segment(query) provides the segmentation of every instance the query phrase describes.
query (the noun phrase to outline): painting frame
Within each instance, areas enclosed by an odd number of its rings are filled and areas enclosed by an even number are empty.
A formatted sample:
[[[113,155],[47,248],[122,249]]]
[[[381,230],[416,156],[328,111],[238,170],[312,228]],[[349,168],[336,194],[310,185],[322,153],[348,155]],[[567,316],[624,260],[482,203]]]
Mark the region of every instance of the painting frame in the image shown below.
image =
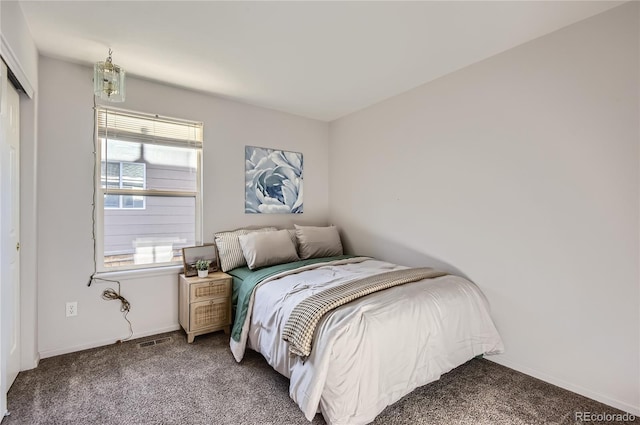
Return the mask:
[[[254,214],[302,214],[304,210],[303,194],[304,172],[304,156],[302,152],[289,151],[281,149],[245,145],[245,213]]]
[[[185,277],[190,277],[197,276],[197,270],[195,266],[196,261],[202,259],[210,261],[208,272],[213,272],[217,271],[217,250],[215,244],[202,244],[204,245],[189,247],[183,247],[182,252],[184,272]]]

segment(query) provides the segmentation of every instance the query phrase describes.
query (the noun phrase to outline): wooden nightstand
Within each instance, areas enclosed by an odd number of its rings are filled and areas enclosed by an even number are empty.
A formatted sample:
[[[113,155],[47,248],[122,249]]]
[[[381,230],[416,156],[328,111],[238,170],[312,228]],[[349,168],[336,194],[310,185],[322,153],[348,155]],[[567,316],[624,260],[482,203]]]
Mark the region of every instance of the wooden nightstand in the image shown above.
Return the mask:
[[[224,330],[227,335],[230,331],[231,319],[231,303],[232,277],[226,273],[218,272],[212,272],[206,278],[192,277],[186,277],[181,273],[179,280],[179,322],[187,334],[188,343],[192,343],[196,336],[220,330]]]

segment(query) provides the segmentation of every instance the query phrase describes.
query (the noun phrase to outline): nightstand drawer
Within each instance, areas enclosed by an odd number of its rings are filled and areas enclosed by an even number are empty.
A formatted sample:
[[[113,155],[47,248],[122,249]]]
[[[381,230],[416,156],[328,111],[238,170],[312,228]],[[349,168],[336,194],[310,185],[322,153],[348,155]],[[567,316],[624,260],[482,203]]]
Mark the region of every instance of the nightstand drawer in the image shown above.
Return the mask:
[[[197,302],[207,300],[214,298],[226,297],[230,296],[231,290],[231,283],[230,279],[225,279],[221,280],[213,280],[201,283],[195,283],[190,285],[190,302]]]
[[[196,331],[200,329],[211,327],[228,325],[230,321],[230,310],[228,304],[228,299],[223,298],[206,301],[197,302],[190,305],[190,331]]]

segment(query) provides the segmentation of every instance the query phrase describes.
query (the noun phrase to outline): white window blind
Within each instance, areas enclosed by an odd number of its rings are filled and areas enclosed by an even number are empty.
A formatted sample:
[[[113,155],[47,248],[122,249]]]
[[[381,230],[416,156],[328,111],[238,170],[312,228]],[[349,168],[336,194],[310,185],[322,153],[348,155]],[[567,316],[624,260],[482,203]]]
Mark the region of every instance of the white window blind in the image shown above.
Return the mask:
[[[149,114],[135,113],[117,109],[97,108],[98,136],[132,141],[149,142],[156,144],[179,146],[189,146],[195,148],[201,148],[203,139],[203,123],[181,120],[164,118]]]

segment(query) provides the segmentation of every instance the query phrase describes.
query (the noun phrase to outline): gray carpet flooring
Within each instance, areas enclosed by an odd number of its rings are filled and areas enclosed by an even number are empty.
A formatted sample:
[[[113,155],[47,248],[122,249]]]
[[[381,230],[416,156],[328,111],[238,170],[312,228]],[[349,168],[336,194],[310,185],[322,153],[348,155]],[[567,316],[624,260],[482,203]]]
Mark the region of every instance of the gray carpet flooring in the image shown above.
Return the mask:
[[[25,424],[273,424],[309,424],[288,394],[288,380],[270,368],[260,354],[250,351],[240,365],[235,362],[228,348],[228,337],[221,332],[197,337],[193,344],[187,344],[184,332],[174,332],[144,339],[43,359],[38,368],[20,373],[8,394],[8,407],[11,414],[2,421],[2,425]],[[622,413],[612,408],[485,360],[475,359],[445,375],[438,381],[419,388],[382,412],[374,424],[577,424],[574,412]],[[171,339],[167,342],[140,348],[138,343],[163,337]],[[321,415],[316,415],[312,424],[325,424]]]

